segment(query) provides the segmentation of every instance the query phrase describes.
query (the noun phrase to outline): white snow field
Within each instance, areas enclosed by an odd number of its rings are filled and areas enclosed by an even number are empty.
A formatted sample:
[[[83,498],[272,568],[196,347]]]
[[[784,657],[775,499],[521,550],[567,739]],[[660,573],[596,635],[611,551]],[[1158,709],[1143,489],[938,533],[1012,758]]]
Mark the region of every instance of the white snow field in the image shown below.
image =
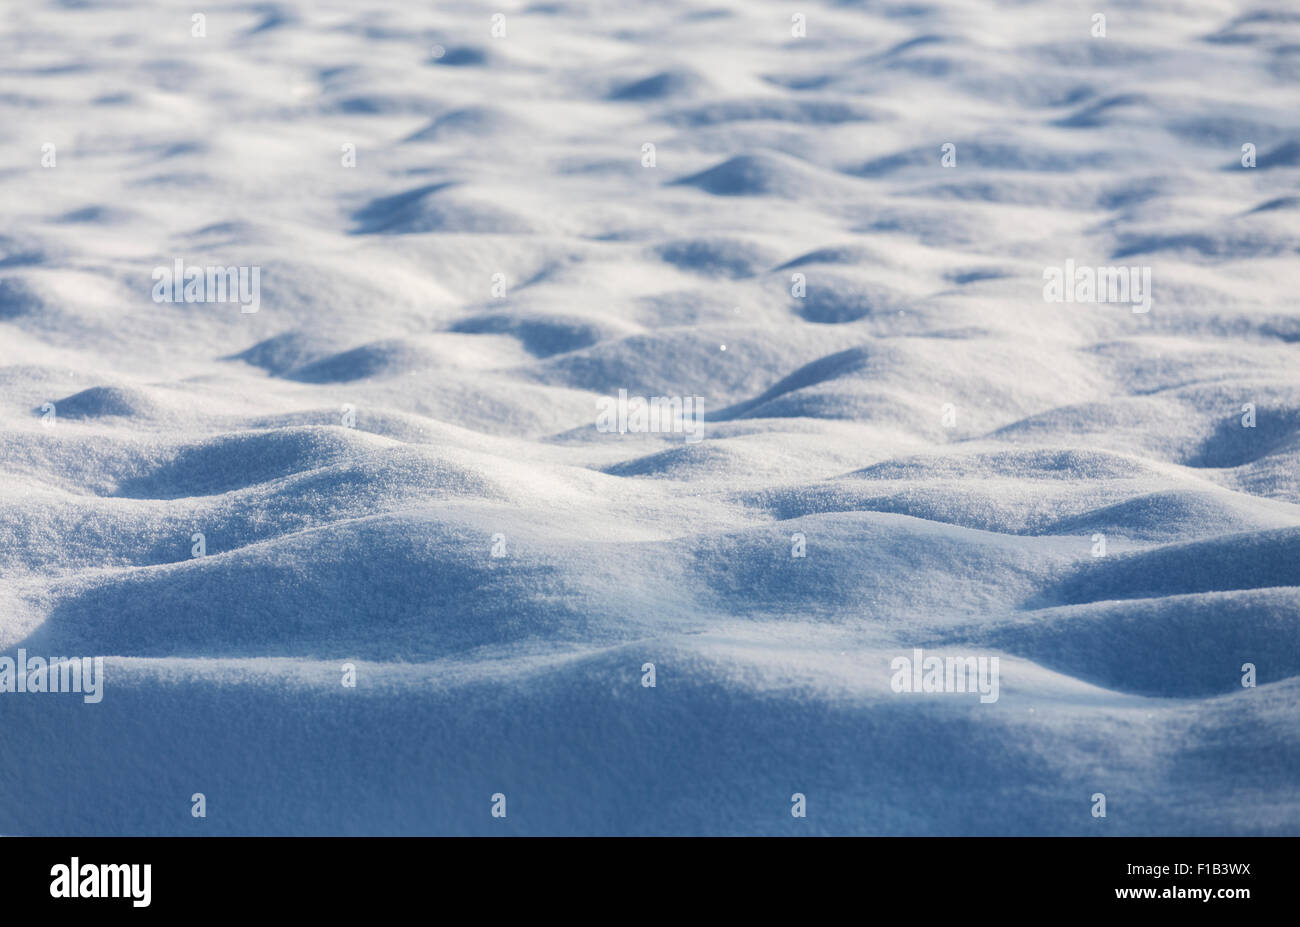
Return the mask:
[[[778,2],[767,0],[164,2],[5,3],[0,38],[0,834],[1300,834],[1300,9],[1253,0]],[[899,662],[923,655],[998,667],[996,691],[911,691]],[[101,699],[31,689],[32,657],[105,658]],[[621,393],[703,403],[679,431],[601,417]],[[223,295],[207,268],[240,268]]]

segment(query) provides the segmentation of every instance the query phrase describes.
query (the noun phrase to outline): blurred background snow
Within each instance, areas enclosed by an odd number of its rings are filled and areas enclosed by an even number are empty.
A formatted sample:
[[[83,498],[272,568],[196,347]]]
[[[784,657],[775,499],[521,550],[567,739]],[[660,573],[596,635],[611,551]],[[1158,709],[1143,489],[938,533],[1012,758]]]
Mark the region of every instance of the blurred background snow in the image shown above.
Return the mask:
[[[1143,1],[1103,10],[1075,2],[681,3],[149,3],[10,3],[0,17],[0,655],[108,656],[104,698],[0,693],[0,834],[606,833],[1127,834],[1300,833],[1300,317],[1295,296],[1300,235],[1300,15],[1286,3]],[[1000,659],[1000,698],[892,692],[890,661],[915,649]],[[1153,308],[1044,302],[1043,271],[1066,262],[1151,268]],[[706,439],[597,431],[597,401],[618,393],[704,397]],[[260,305],[154,302],[153,268],[185,264],[260,267]]]

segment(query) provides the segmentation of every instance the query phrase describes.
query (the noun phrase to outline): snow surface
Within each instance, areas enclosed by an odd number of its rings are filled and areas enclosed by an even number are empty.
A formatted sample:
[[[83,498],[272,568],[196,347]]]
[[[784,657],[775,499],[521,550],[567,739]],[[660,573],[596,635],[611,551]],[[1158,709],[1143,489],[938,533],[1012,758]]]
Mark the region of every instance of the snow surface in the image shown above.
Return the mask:
[[[1090,35],[1097,4],[960,0],[829,4],[731,0],[417,4],[398,0],[181,4],[6,3],[0,63],[0,655],[107,656],[104,698],[0,693],[0,833],[21,834],[1063,834],[1300,833],[1300,315],[1296,303],[1300,219],[1300,14],[1288,3],[1146,0],[1107,7],[1107,36]],[[915,649],[1000,658],[1000,699],[892,691],[890,661]],[[1043,270],[1065,263],[1151,267],[1153,308],[1043,301]],[[704,439],[596,431],[596,401],[618,394],[704,397]],[[152,269],[186,263],[261,267],[261,308],[152,300]],[[191,36],[193,5],[206,15],[206,37]]]

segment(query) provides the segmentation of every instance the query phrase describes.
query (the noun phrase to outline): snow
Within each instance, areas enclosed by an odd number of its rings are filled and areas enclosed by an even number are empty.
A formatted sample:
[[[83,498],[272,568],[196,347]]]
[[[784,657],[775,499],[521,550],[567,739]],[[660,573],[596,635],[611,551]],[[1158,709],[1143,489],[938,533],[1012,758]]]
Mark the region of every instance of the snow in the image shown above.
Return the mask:
[[[106,657],[103,698],[0,691],[0,834],[1300,834],[1300,315],[1294,294],[1300,238],[1300,18],[1284,2],[1145,0],[1106,10],[1106,37],[1092,36],[1094,6],[1072,2],[782,3],[760,0],[409,4],[392,0],[202,4],[206,35],[192,35],[194,11],[150,0],[84,5],[42,1],[6,7],[0,49],[0,656]],[[941,657],[998,657],[999,696],[892,690],[890,662],[917,650]],[[1077,265],[1150,268],[1152,306],[1044,300],[1044,270]],[[638,397],[703,397],[703,437],[598,430],[598,405],[623,391]],[[260,303],[154,301],[152,272],[175,263],[259,268]]]

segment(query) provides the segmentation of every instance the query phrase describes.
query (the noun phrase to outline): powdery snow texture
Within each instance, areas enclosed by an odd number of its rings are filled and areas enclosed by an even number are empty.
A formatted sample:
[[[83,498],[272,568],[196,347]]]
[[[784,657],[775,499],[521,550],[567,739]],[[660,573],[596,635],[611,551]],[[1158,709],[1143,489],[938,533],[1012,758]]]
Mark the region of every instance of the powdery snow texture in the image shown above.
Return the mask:
[[[105,698],[0,693],[0,834],[1300,834],[1300,313],[1295,305],[1300,228],[1300,15],[1287,3],[1149,0],[1108,8],[1105,38],[1092,37],[1093,4],[710,2],[409,3],[392,0],[202,4],[207,35],[195,38],[190,7],[126,0],[117,4],[13,3],[0,16],[0,655],[106,656]],[[893,692],[890,661],[913,652],[999,658],[1000,698]],[[1066,263],[1151,268],[1150,312],[1117,303],[1045,302],[1043,271]],[[703,398],[703,438],[597,431],[597,402],[618,394]],[[154,302],[152,271],[185,264],[260,267],[260,304]],[[192,794],[206,795],[207,818],[190,816]]]

